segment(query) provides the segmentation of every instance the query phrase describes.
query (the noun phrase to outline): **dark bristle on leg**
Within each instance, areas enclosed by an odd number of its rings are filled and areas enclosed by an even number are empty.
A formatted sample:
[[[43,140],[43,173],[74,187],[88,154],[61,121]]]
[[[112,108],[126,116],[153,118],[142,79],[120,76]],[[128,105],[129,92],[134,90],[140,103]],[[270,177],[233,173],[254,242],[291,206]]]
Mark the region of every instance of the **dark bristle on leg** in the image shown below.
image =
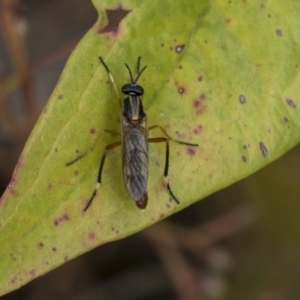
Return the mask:
[[[180,204],[180,202],[176,197],[172,191],[170,187],[169,182],[167,182],[167,188],[170,194],[174,201],[178,204]]]
[[[150,127],[149,126],[148,130],[153,130],[151,129],[159,128],[166,136],[167,137],[149,138],[148,141],[149,143],[153,142],[154,143],[165,142],[166,144],[166,152],[165,161],[164,178],[166,183],[167,189],[168,190],[170,195],[174,201],[178,204],[180,204],[180,202],[174,194],[170,186],[168,178],[169,164],[169,141],[172,141],[182,145],[193,146],[198,146],[198,144],[194,144],[181,141],[173,139],[160,125],[154,125]]]
[[[94,190],[93,194],[86,206],[83,210],[85,213],[91,204],[97,193],[97,190]]]
[[[121,142],[116,142],[111,144],[106,147],[105,148],[104,152],[102,156],[100,167],[98,173],[97,181],[96,186],[92,195],[86,206],[83,211],[86,212],[89,207],[91,204],[93,200],[97,194],[97,192],[101,184],[102,172],[106,156],[107,152],[112,149],[121,145]]]

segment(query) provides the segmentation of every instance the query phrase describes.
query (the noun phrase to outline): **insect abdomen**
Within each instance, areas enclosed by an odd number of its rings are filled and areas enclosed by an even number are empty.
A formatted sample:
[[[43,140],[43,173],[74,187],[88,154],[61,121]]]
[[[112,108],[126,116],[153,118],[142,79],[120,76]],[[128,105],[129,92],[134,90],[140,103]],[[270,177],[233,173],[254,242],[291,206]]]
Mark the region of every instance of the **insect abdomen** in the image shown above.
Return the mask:
[[[144,208],[147,203],[147,192],[148,170],[148,147],[147,138],[145,132],[144,121],[136,125],[132,125],[127,119],[123,119],[123,134],[126,138],[122,139],[123,155],[123,173],[125,185],[130,196],[136,203],[140,208]]]

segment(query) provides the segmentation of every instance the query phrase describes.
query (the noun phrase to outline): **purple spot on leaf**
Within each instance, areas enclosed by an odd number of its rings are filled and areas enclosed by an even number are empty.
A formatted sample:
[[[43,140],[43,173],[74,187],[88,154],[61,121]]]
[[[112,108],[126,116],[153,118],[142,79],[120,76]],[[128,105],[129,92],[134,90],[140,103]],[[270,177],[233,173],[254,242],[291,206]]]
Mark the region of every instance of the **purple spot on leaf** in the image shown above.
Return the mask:
[[[264,157],[266,157],[268,154],[268,150],[264,143],[262,142],[260,142],[260,148]]]
[[[206,111],[206,106],[204,104],[206,97],[204,93],[200,95],[198,99],[194,100],[193,105],[196,110],[196,114],[199,115]]]
[[[94,232],[90,232],[89,235],[89,239],[94,240],[95,238],[95,233]]]
[[[121,7],[123,6],[120,6],[113,10],[105,10],[107,15],[108,23],[104,28],[100,30],[100,33],[106,33],[111,32],[116,33],[118,30],[119,25],[123,18],[125,18],[128,13],[132,11],[128,10],[126,10]]]
[[[246,103],[246,99],[244,95],[239,95],[239,102],[242,104]]]
[[[289,105],[294,108],[296,108],[297,107],[295,103],[292,99],[286,99],[286,101],[288,104]]]
[[[188,155],[193,156],[195,155],[196,151],[194,148],[190,147],[188,147],[186,151]]]

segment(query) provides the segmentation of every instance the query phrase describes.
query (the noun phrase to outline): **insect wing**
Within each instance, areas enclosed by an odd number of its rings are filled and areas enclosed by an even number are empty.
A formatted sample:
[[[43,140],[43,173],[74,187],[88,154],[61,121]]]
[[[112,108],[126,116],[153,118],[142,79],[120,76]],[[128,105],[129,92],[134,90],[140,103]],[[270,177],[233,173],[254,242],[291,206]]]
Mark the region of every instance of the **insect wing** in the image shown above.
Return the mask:
[[[124,182],[128,192],[132,199],[138,203],[143,200],[146,195],[147,191],[148,169],[148,151],[147,130],[146,117],[135,125],[132,125],[127,119],[123,117],[122,120],[122,133],[123,171]]]

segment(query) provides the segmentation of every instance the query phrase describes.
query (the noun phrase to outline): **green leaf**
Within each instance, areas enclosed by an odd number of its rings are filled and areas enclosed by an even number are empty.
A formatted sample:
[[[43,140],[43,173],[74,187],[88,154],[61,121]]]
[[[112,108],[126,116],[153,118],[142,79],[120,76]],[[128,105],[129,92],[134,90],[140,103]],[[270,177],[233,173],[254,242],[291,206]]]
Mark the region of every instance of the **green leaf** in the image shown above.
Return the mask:
[[[0,295],[13,290],[69,260],[104,243],[128,236],[188,206],[202,198],[247,176],[279,157],[299,142],[300,117],[299,108],[299,71],[300,61],[298,32],[300,3],[281,1],[263,4],[259,1],[182,1],[123,1],[93,0],[100,16],[98,21],[82,40],[71,56],[51,97],[25,147],[8,187],[0,202]],[[138,82],[146,89],[143,101],[148,117],[149,125],[161,125],[173,138],[200,145],[196,148],[170,142],[170,185],[180,201],[179,205],[172,201],[163,181],[165,154],[165,143],[150,144],[149,202],[146,210],[139,210],[127,194],[122,177],[121,149],[117,148],[109,152],[104,166],[101,187],[91,207],[84,214],[83,210],[93,191],[104,147],[119,139],[108,134],[103,135],[91,153],[70,167],[65,166],[92,145],[100,131],[104,129],[120,131],[120,113],[117,97],[105,71],[98,58],[101,54],[114,76],[118,88],[128,82],[129,75],[124,65],[126,61],[133,69],[138,56],[142,56],[142,65],[149,65]],[[150,132],[151,137],[164,135],[156,129]],[[115,10],[122,19],[119,23],[113,20]]]

